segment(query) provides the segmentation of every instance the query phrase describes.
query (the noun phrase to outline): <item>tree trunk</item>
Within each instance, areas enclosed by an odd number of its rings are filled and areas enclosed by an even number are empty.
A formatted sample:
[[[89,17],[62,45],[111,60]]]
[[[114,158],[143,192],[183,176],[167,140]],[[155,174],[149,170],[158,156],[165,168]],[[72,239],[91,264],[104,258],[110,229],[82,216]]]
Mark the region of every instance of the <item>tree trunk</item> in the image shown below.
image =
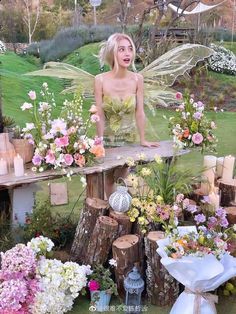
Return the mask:
[[[132,223],[130,220],[129,216],[124,213],[118,213],[112,210],[110,210],[109,216],[115,220],[116,220],[118,224],[118,228],[117,237],[120,237],[124,235],[132,233],[131,232]]]
[[[236,180],[232,179],[232,182],[220,182],[219,184],[220,196],[221,194],[220,201],[220,206],[231,206],[235,199],[236,182],[235,182]]]
[[[146,280],[147,288],[147,292],[149,300],[152,304],[160,306],[169,306],[173,304],[178,297],[179,289],[179,285],[177,281],[171,276],[165,268],[160,262],[161,258],[156,251],[158,247],[156,241],[164,238],[164,232],[160,231],[153,231],[148,233],[147,237],[145,239],[145,251],[147,258]]]
[[[138,266],[140,262],[139,241],[139,237],[135,235],[129,234],[130,235],[125,235],[121,237],[120,237],[113,242],[112,247],[113,258],[115,259],[117,263],[117,267],[115,269],[115,275],[118,291],[120,297],[124,297],[125,292],[123,284],[124,280],[124,279],[127,275],[127,273],[131,271],[135,263],[138,263],[137,267]]]
[[[71,256],[74,261],[82,262],[85,256],[87,249],[90,237],[92,233],[96,223],[97,218],[105,214],[108,208],[108,202],[100,199],[94,198],[87,198],[85,203],[85,207],[82,209],[79,221],[77,227],[72,247],[71,252]]]
[[[83,263],[91,265],[98,264],[103,264],[106,262],[112,243],[116,236],[118,229],[118,225],[117,221],[107,216],[100,216],[98,218],[90,240],[88,246],[84,261]]]

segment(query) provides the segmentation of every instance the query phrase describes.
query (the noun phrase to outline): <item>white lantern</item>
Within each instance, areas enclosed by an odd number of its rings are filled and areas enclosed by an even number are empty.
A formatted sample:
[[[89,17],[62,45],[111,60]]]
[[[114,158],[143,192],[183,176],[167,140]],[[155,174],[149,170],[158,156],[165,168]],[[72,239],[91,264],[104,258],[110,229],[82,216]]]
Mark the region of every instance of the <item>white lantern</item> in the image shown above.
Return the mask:
[[[117,186],[117,190],[109,196],[109,204],[114,211],[122,213],[128,211],[130,207],[132,198],[130,194],[128,193],[128,189],[126,184],[124,180],[121,178],[117,179],[120,180],[122,180],[125,184],[125,186],[120,186],[122,185]]]

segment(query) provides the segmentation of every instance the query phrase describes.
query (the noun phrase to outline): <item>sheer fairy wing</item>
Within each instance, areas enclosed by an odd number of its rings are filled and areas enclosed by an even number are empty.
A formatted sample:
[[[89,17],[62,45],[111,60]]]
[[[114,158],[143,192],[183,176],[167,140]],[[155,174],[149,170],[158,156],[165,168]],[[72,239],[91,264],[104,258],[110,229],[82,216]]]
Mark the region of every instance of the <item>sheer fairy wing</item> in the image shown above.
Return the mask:
[[[84,92],[89,96],[93,96],[94,84],[94,76],[91,74],[83,70],[72,65],[66,63],[56,62],[49,62],[45,64],[43,69],[37,71],[26,73],[26,75],[37,76],[57,77],[58,78],[71,80],[71,85],[64,90],[63,89],[63,93],[72,92],[70,93],[74,92],[78,89],[78,85],[82,87]]]
[[[158,58],[146,67],[140,72],[144,78],[144,82],[145,98],[149,101],[158,103],[161,105],[168,105],[169,102],[173,102],[175,99],[175,91],[167,87],[174,85],[173,84],[178,77],[183,75],[187,77],[189,72],[192,68],[196,66],[199,61],[203,61],[206,57],[207,58],[213,54],[213,50],[205,46],[196,44],[184,44],[173,49]]]

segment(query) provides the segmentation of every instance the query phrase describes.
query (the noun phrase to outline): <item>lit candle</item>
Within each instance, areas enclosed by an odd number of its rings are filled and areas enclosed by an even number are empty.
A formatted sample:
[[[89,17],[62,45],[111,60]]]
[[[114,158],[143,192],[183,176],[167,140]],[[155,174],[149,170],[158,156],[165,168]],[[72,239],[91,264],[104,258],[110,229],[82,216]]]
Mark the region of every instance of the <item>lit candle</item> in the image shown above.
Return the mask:
[[[204,195],[208,195],[210,191],[210,186],[214,186],[215,177],[216,167],[216,163],[217,159],[216,157],[211,155],[206,155],[208,156],[204,156],[204,161],[203,165],[205,169],[203,173],[203,178],[205,182],[202,182],[201,185],[201,190]]]
[[[20,156],[18,153],[16,157],[14,157],[14,169],[15,175],[16,177],[23,176],[24,174],[24,164],[23,160]]]
[[[223,169],[224,157],[219,157],[218,159],[217,157],[216,168],[216,174],[217,178],[221,178],[222,177]]]
[[[223,166],[223,168],[222,181],[226,182],[231,181],[233,177],[234,165],[235,161],[235,157],[234,157],[230,155],[229,156],[225,156]]]
[[[6,175],[8,172],[7,167],[7,163],[2,157],[0,160],[0,175]]]

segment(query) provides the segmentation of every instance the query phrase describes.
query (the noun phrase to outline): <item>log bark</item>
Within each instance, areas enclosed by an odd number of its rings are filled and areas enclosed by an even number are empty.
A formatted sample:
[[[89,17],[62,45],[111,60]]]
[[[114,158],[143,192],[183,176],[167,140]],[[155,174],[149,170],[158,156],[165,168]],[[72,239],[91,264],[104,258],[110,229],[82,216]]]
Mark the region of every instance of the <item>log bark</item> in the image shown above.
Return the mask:
[[[132,233],[131,232],[132,222],[131,222],[129,217],[127,214],[123,213],[118,213],[112,210],[110,210],[109,215],[112,219],[116,220],[118,224],[118,228],[117,237],[120,237],[124,235]]]
[[[129,234],[118,238],[113,242],[112,247],[113,258],[115,259],[117,263],[117,267],[115,269],[115,277],[117,285],[119,296],[123,298],[125,294],[124,286],[123,285],[124,279],[127,275],[132,269],[134,265],[139,266],[140,260],[140,255],[139,248],[140,250],[139,241],[139,237],[135,235]]]
[[[236,224],[236,206],[229,206],[231,207],[226,207],[225,209],[227,214],[227,218],[230,225]]]
[[[160,231],[153,231],[148,233],[147,237],[145,239],[145,253],[147,257],[146,281],[147,287],[147,292],[149,300],[153,305],[164,306],[169,306],[173,304],[176,300],[178,296],[179,290],[179,285],[177,281],[171,276],[165,268],[160,262],[161,258],[156,251],[158,247],[156,241],[164,238],[164,232]]]
[[[96,223],[97,218],[107,213],[108,207],[108,202],[97,198],[86,198],[85,205],[81,212],[80,218],[77,227],[71,251],[71,259],[78,262],[83,262],[87,249],[90,238]]]
[[[219,188],[221,197],[220,198],[220,205],[223,206],[231,206],[235,199],[236,181],[235,179],[232,179],[231,182],[226,182],[219,180]]]
[[[88,264],[92,266],[96,264],[104,264],[106,261],[111,248],[112,243],[116,237],[118,229],[118,222],[115,220],[107,216],[99,216],[94,229],[87,248],[84,260],[84,264]]]
[[[92,198],[98,198],[104,200],[104,177],[102,171],[101,173],[97,173],[87,174],[86,177],[87,187],[86,191],[87,195],[85,196]]]

